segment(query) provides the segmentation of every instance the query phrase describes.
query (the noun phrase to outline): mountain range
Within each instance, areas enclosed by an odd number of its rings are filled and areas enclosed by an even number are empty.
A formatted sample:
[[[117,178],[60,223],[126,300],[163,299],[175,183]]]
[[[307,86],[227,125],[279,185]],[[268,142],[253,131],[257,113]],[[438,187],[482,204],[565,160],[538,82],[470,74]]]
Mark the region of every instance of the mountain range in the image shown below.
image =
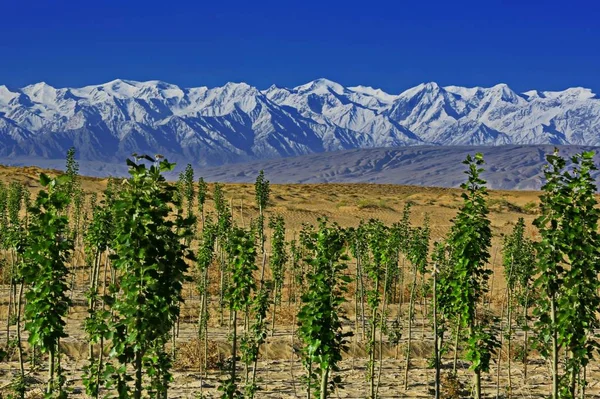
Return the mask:
[[[600,142],[600,99],[591,90],[577,87],[559,91],[529,91],[518,94],[503,83],[489,88],[449,86],[442,87],[435,83],[420,84],[399,94],[392,94],[366,86],[345,87],[328,79],[319,79],[293,88],[272,86],[264,90],[242,83],[228,83],[221,87],[184,88],[160,81],[115,80],[104,84],[75,88],[55,88],[45,83],[39,83],[20,88],[0,87],[0,163],[15,163],[17,159],[62,160],[70,146],[76,147],[79,159],[94,164],[121,164],[132,153],[162,154],[172,160],[202,167],[344,150],[387,147],[426,146],[487,146],[536,144],[599,146]]]

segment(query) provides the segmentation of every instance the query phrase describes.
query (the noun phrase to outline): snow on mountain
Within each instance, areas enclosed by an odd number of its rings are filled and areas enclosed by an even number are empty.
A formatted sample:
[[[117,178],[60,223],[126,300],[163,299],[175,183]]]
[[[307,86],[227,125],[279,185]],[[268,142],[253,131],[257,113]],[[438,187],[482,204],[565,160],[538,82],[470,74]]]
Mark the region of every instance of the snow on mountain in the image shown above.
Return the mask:
[[[395,95],[367,86],[347,87],[327,79],[320,79],[292,88],[274,86],[261,90],[242,82],[211,88],[206,87],[186,88],[160,81],[141,82],[118,79],[107,83],[76,88],[56,88],[43,82],[17,89],[0,86],[0,155],[6,157],[27,157],[62,158],[70,146],[76,146],[82,160],[119,163],[132,152],[161,153],[171,159],[189,162],[199,166],[273,158],[347,149],[420,145],[574,144],[579,145],[600,145],[600,100],[591,90],[579,87],[558,91],[531,91],[516,93],[503,83],[489,88],[450,86],[442,87],[433,82],[424,83]]]

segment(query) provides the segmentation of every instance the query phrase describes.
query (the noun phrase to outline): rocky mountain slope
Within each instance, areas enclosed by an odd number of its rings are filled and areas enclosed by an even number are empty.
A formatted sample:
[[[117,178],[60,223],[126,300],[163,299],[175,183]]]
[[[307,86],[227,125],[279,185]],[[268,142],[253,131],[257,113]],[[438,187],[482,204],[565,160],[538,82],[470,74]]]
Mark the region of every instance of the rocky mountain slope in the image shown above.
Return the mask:
[[[543,184],[543,167],[546,163],[545,157],[553,151],[553,145],[509,145],[505,146],[421,146],[355,149],[266,160],[261,160],[217,166],[196,168],[196,175],[204,177],[208,181],[253,183],[260,170],[264,170],[268,179],[274,183],[368,183],[450,187],[458,187],[465,179],[463,161],[467,154],[473,154],[478,151],[483,153],[486,162],[484,176],[488,183],[488,187],[498,189],[538,190]],[[80,170],[83,175],[94,176],[127,176],[127,168],[124,161],[111,164],[98,161],[80,161]],[[65,160],[19,157],[12,159],[2,159],[0,163],[20,166],[35,165],[47,168],[64,169]],[[568,158],[576,153],[592,150],[596,152],[596,164],[600,166],[600,147],[576,146],[559,146],[561,156]],[[174,180],[187,164],[181,162],[168,177]],[[600,185],[600,173],[595,171],[594,176]]]
[[[441,87],[434,83],[422,84],[396,95],[366,86],[346,87],[323,78],[294,88],[271,87],[263,91],[243,83],[231,83],[215,88],[185,88],[159,81],[140,82],[117,80],[100,85],[77,88],[56,88],[40,83],[17,89],[0,86],[0,155],[6,164],[25,159],[63,160],[68,147],[76,146],[80,160],[99,165],[120,164],[133,152],[165,155],[175,161],[190,163],[200,167],[353,149],[425,145],[465,145],[550,144],[600,145],[600,99],[587,88],[571,88],[560,92],[532,91],[516,93],[503,83],[490,88]]]
[[[553,153],[554,146],[546,145],[503,146],[474,147],[468,146],[422,146],[348,150],[330,153],[314,154],[283,159],[224,165],[219,167],[203,168],[197,172],[210,181],[253,183],[260,170],[264,170],[266,176],[275,183],[371,183],[447,187],[459,187],[465,180],[465,167],[462,162],[468,154],[473,154],[477,151],[482,152],[486,163],[483,176],[487,181],[487,186],[494,189],[539,190],[543,183],[543,168],[546,163],[546,155]],[[600,147],[560,146],[560,155],[568,159],[578,152],[592,150],[596,152],[595,163],[600,165]],[[593,171],[594,176],[600,184],[600,172]]]

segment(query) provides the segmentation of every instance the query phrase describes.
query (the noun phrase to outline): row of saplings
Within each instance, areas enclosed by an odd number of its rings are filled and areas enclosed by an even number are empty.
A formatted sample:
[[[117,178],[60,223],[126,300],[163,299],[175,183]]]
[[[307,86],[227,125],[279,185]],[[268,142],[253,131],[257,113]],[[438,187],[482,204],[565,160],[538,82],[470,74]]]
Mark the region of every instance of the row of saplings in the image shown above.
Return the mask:
[[[510,355],[517,328],[525,335],[520,345],[525,376],[531,344],[552,365],[552,398],[585,397],[586,367],[597,348],[594,331],[599,325],[598,242],[593,153],[585,152],[572,158],[570,168],[556,152],[548,157],[539,217],[534,221],[541,239],[536,243],[526,238],[524,221],[520,219],[504,242],[503,261],[507,287],[500,318],[491,312],[489,298],[491,232],[481,154],[465,159],[467,182],[463,184],[463,203],[445,240],[434,244],[431,255],[428,221],[420,228],[410,227],[410,206],[406,206],[402,221],[389,227],[374,219],[347,230],[323,219],[315,226],[305,226],[297,239],[286,242],[285,221],[275,214],[270,220],[271,239],[269,255],[266,250],[265,211],[269,203],[269,182],[260,173],[255,185],[258,216],[247,229],[235,224],[221,186],[216,183],[213,195],[215,214],[204,212],[208,188],[201,178],[196,185],[190,165],[175,184],[167,183],[163,175],[175,167],[166,160],[142,156],[128,161],[130,177],[121,184],[110,182],[101,201],[91,194],[88,214],[72,149],[67,156],[67,173],[56,178],[40,175],[41,190],[34,201],[21,184],[0,185],[0,236],[4,256],[2,265],[11,280],[6,328],[6,349],[17,348],[20,369],[11,385],[14,397],[25,397],[28,385],[21,335],[23,328],[28,334],[30,360],[34,369],[44,355],[48,359],[46,397],[66,397],[68,392],[59,349],[75,287],[75,265],[86,264],[89,286],[86,295],[88,314],[84,324],[90,343],[83,381],[89,397],[168,397],[183,287],[193,274],[200,298],[197,333],[204,344],[204,363],[207,359],[209,309],[216,296],[221,326],[227,315],[232,354],[219,388],[224,398],[254,397],[261,384],[256,371],[261,346],[275,327],[277,307],[281,307],[287,269],[288,305],[299,303],[296,318],[301,360],[305,368],[306,397],[325,398],[342,385],[338,367],[353,331],[367,341],[368,398],[378,398],[384,336],[397,346],[404,332],[406,342],[404,388],[408,389],[411,349],[417,300],[421,301],[422,317],[430,317],[435,339],[431,365],[435,370],[434,397],[442,398],[440,372],[443,354],[453,349],[455,372],[459,351],[474,373],[472,396],[481,398],[481,374],[489,371],[492,359],[500,363],[500,348],[504,339]],[[354,283],[355,325],[347,323],[342,310],[351,283]],[[405,285],[409,293],[407,315],[400,306],[393,316],[390,304],[404,302]],[[512,394],[511,359],[508,355],[508,395]],[[348,274],[350,255],[356,262],[356,274]],[[16,326],[16,339],[10,340],[10,326]],[[210,295],[210,285],[218,285],[218,295]]]

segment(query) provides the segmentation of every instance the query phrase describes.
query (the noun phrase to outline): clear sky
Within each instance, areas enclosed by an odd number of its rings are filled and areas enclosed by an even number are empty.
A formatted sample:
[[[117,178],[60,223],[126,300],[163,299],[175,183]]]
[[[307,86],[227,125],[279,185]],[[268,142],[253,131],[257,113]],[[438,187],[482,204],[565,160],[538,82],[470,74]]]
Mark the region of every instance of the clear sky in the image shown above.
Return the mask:
[[[600,94],[600,0],[490,0],[468,1],[451,0],[379,1],[290,0],[266,1],[198,0],[194,1],[82,0],[0,0],[0,84],[18,87],[41,81],[60,87],[103,83],[118,78],[137,80],[162,80],[184,86],[217,86],[229,81],[244,81],[262,89],[271,85],[294,86],[323,76],[348,86],[364,84],[395,93],[422,82],[435,81],[442,85],[488,86],[505,82],[518,92],[531,89],[556,90],[572,86],[585,86]]]

